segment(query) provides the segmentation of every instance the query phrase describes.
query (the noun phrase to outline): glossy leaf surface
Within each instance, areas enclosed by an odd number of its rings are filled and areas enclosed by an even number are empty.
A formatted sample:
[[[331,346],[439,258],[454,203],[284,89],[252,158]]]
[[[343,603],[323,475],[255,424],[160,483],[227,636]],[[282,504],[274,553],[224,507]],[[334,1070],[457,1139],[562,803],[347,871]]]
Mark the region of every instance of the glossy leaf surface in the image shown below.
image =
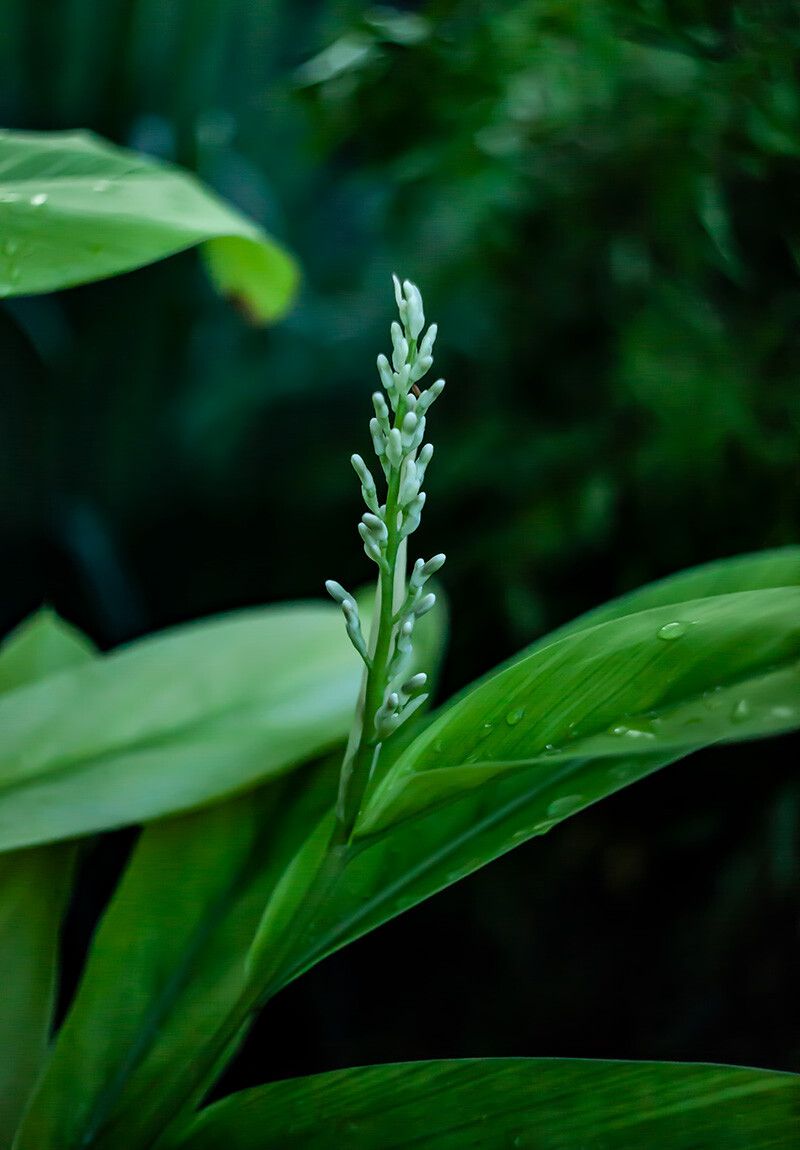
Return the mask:
[[[281,884],[270,902],[251,957],[254,976],[269,994],[334,950],[537,834],[543,834],[582,808],[687,754],[698,745],[611,735],[616,754],[603,743],[603,754],[594,759],[579,758],[505,768],[441,806],[438,801],[383,832],[354,843],[338,877],[322,892],[314,915],[305,912],[306,889],[290,880]],[[797,722],[796,714],[764,717],[773,706],[796,706],[800,700],[798,588],[783,585],[800,579],[797,550],[737,559],[688,572],[637,593],[648,598],[648,611],[632,616],[634,635],[648,635],[657,659],[684,641],[655,637],[658,630],[677,616],[675,599],[689,583],[696,594],[702,590],[705,570],[715,593],[701,607],[710,620],[720,610],[726,626],[716,632],[724,650],[728,650],[727,624],[737,633],[755,636],[755,649],[730,653],[732,661],[763,670],[762,695],[751,681],[752,696],[767,709],[759,714],[766,727]],[[720,662],[709,649],[709,664],[690,660],[695,669],[690,674],[702,707],[728,702],[724,692],[716,692]],[[322,864],[326,837],[333,828],[331,818],[309,838],[292,866],[298,875],[311,876]],[[378,788],[420,747],[431,747],[438,718],[401,752]],[[574,632],[591,639],[605,626],[614,631],[614,611],[624,612],[628,599],[606,606],[607,624]],[[746,722],[733,722],[727,706],[721,710],[732,736],[751,737],[757,732]],[[445,716],[492,682],[490,677],[441,710]],[[684,695],[678,679],[670,680],[662,689]],[[736,593],[735,587],[754,583],[764,590]],[[617,703],[612,690],[608,699],[596,701],[599,709]],[[791,693],[791,702],[782,702],[783,694],[771,695],[772,688]],[[735,599],[737,608],[749,604],[750,616],[730,608]],[[619,623],[622,635],[631,624],[623,614]],[[536,649],[546,653],[550,646],[545,639]],[[522,718],[507,729],[512,737]],[[769,590],[771,568],[776,584]],[[708,674],[705,688],[699,681]]]
[[[216,288],[238,302],[259,323],[278,318],[291,304],[299,276],[292,258],[258,227],[184,171],[113,146],[86,132],[34,133],[7,131],[0,134],[0,217],[4,239],[0,270],[0,295],[22,295],[54,291],[132,270],[200,243]]]
[[[711,743],[780,733],[800,726],[800,588],[778,588],[716,596],[643,611],[575,632],[537,648],[440,711],[423,733],[407,747],[373,794],[356,829],[366,836],[515,770],[536,768],[542,790],[549,790],[550,779],[571,777],[570,793],[541,810],[542,820],[553,817],[569,806],[573,812],[614,789],[618,775],[608,775],[607,762],[620,757],[678,756]]]
[[[279,1146],[288,1150],[330,1150],[345,1146],[358,1150],[400,1150],[407,1147],[452,1150],[474,1147],[496,1150],[695,1150],[700,1148],[733,1150],[776,1150],[794,1144],[800,1112],[800,1076],[712,1065],[537,1059],[495,1059],[398,1064],[353,1069],[282,1082],[242,1092],[210,1107],[170,1146],[170,1150],[262,1150]]]

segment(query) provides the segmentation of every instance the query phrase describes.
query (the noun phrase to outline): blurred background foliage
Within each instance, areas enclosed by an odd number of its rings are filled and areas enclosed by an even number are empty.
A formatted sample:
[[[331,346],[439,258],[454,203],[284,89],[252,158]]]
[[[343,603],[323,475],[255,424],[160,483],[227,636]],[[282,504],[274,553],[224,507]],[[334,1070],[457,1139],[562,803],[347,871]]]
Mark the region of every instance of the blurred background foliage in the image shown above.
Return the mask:
[[[2,123],[17,128],[91,127],[116,141],[187,165],[295,250],[305,271],[300,303],[281,326],[257,331],[208,289],[194,254],[100,285],[46,298],[6,301],[0,314],[2,621],[7,628],[46,597],[105,646],[184,618],[277,598],[315,596],[329,575],[354,585],[369,575],[354,529],[360,499],[346,457],[369,446],[366,426],[375,355],[386,347],[393,269],[418,281],[441,332],[437,366],[450,385],[435,418],[436,459],[420,549],[448,551],[446,580],[455,621],[444,685],[453,689],[560,621],[636,584],[717,556],[797,541],[800,518],[800,19],[795,3],[757,0],[438,0],[400,7],[306,0],[1,0]],[[718,1059],[800,1069],[797,739],[694,759],[585,814],[546,842],[532,844],[324,965],[273,1006],[247,1046],[232,1082],[389,1058],[514,1053]],[[76,909],[67,939],[79,949],[92,923],[85,906]],[[394,987],[390,1003],[379,1003],[378,973]]]

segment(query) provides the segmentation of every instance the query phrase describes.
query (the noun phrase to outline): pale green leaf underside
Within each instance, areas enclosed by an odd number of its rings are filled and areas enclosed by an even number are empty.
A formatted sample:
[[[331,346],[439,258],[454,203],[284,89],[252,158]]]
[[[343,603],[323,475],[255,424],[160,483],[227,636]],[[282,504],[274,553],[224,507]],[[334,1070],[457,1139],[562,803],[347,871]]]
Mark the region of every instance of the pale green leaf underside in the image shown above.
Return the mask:
[[[132,270],[201,243],[211,276],[219,290],[238,301],[255,320],[265,322],[280,317],[292,303],[299,276],[293,259],[257,226],[186,173],[171,166],[116,147],[86,132],[31,133],[7,131],[0,134],[0,295],[24,295],[54,291]]]
[[[331,604],[300,604],[249,610],[172,629],[0,697],[0,850],[62,838],[159,817],[207,803],[247,788],[339,743],[346,733],[360,682],[360,662],[344,636],[340,614]]]
[[[745,1150],[784,1150],[794,1144],[800,1119],[800,1077],[768,1071],[708,1065],[540,1059],[492,1059],[398,1064],[352,1069],[282,1082],[236,1094],[208,1108],[183,1134],[169,1143],[169,1150],[264,1150],[279,1146],[284,1150],[405,1150],[464,1150],[470,1146],[487,1150]]]

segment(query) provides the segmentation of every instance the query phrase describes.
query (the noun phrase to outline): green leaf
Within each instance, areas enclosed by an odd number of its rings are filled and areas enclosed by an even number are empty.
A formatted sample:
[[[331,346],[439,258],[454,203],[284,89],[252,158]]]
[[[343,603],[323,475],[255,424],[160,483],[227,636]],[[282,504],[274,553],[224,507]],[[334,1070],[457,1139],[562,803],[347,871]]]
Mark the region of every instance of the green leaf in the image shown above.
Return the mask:
[[[515,770],[532,770],[543,797],[537,813],[540,824],[573,813],[629,781],[640,759],[646,770],[653,756],[673,758],[713,743],[780,733],[800,727],[800,588],[778,588],[709,597],[643,611],[569,634],[522,657],[440,711],[423,733],[409,745],[377,787],[360,818],[355,833],[367,836]],[[622,754],[627,761],[623,771],[616,762]],[[554,781],[560,793],[551,796]],[[569,777],[569,794],[562,784]]]
[[[148,1147],[184,1103],[198,1096],[236,1046],[237,1033],[246,1031],[251,985],[245,959],[270,897],[309,833],[334,802],[341,751],[319,767],[276,780],[242,798],[146,827],[97,931],[84,975],[20,1138],[19,1148],[76,1148],[91,1139],[93,1147]],[[437,661],[445,631],[443,605],[421,619],[420,635],[427,665]],[[344,650],[349,650],[338,613],[332,609]],[[359,595],[364,616],[369,614],[369,595]]]
[[[297,268],[291,257],[259,228],[185,172],[109,144],[86,132],[33,133],[6,131],[0,134],[0,216],[4,241],[4,258],[0,263],[0,295],[25,295],[52,291],[117,275],[202,243],[211,276],[219,290],[236,299],[257,322],[278,319],[290,307],[298,282]]]
[[[42,608],[23,622],[0,646],[0,694],[32,682],[56,672],[88,661],[95,654],[95,648],[82,633],[63,620],[51,608]]]
[[[201,805],[252,786],[310,758],[345,739],[359,685],[361,663],[345,637],[338,610],[326,604],[295,604],[246,611],[169,630],[0,697],[0,850],[58,839],[154,818]]]
[[[41,1069],[47,1049],[55,989],[59,927],[69,893],[74,855],[74,844],[62,844],[0,855],[0,985],[3,989],[0,999],[0,1145],[9,1146],[17,1125]],[[42,610],[20,626],[0,647],[0,692],[6,692],[60,668],[91,659],[90,642],[49,610]]]
[[[17,1150],[49,1150],[80,1146],[136,1148],[150,1146],[188,1095],[193,1094],[221,1053],[235,1045],[237,1024],[229,1035],[224,1026],[237,1007],[247,983],[246,954],[274,884],[335,794],[338,759],[315,773],[303,771],[215,807],[152,824],[144,830],[120,884],[96,932],[79,990],[59,1035],[47,1069],[18,1141]]]
[[[475,789],[469,788],[447,805],[424,811],[376,836],[352,844],[337,879],[318,893],[318,904],[309,910],[308,891],[287,881],[276,888],[251,953],[253,976],[265,998],[332,952],[535,835],[544,833],[581,807],[619,789],[690,752],[692,746],[668,744],[650,749],[651,740],[614,736],[620,743],[616,755],[525,766],[504,770]],[[703,568],[639,593],[639,603],[659,597],[666,603],[689,584],[697,595],[703,588],[705,571],[716,595],[704,603],[694,600],[720,646],[730,652],[730,664],[721,665],[716,650],[709,648],[709,664],[679,654],[685,641],[694,650],[695,637],[663,640],[655,637],[665,620],[675,621],[675,607],[654,608],[620,621],[620,636],[631,625],[638,641],[651,644],[653,659],[667,658],[661,669],[679,676],[657,689],[642,660],[648,691],[659,690],[665,701],[679,703],[686,684],[702,698],[701,680],[708,674],[707,688],[717,687],[720,673],[731,688],[731,669],[738,666],[752,678],[747,687],[757,695],[756,668],[763,670],[766,689],[771,689],[773,672],[782,689],[794,683],[793,706],[800,702],[800,680],[796,668],[800,635],[797,587],[780,589],[780,583],[794,572],[800,582],[800,567],[787,564],[788,555],[780,553],[771,558],[736,559],[726,566]],[[312,832],[291,866],[296,874],[305,874],[308,887],[324,856],[320,845],[333,830],[332,815]],[[378,788],[393,780],[398,768],[425,749],[432,751],[438,718],[400,754]],[[491,677],[442,710],[441,739],[449,732],[459,738],[462,700],[493,686]],[[724,619],[738,637],[753,637],[754,649],[733,651],[718,621]],[[601,714],[617,717],[614,680],[595,702]],[[734,593],[735,587],[752,579],[767,588],[770,566],[779,585],[777,589]],[[604,629],[615,634],[616,603],[605,608],[610,622],[575,634],[591,637]],[[746,722],[733,725],[740,738],[755,733],[756,727]],[[578,683],[575,704],[580,710],[586,687]],[[563,720],[571,702],[566,695],[558,705]],[[782,663],[778,671],[769,671],[770,659]],[[515,704],[505,698],[503,715]],[[546,653],[550,647],[544,640],[537,649]],[[513,739],[521,721],[507,731]],[[772,716],[770,724],[783,724],[783,718]],[[748,607],[741,618],[736,607]],[[450,713],[458,720],[449,728]]]
[[[457,1150],[472,1146],[490,1150],[698,1150],[776,1150],[794,1143],[800,1100],[800,1075],[714,1065],[515,1058],[511,1059],[439,1061],[356,1068],[276,1083],[238,1093],[206,1109],[179,1135],[168,1142],[169,1150],[261,1150],[278,1146],[285,1150],[333,1150],[344,1145],[355,1150],[401,1150],[405,1147]]]

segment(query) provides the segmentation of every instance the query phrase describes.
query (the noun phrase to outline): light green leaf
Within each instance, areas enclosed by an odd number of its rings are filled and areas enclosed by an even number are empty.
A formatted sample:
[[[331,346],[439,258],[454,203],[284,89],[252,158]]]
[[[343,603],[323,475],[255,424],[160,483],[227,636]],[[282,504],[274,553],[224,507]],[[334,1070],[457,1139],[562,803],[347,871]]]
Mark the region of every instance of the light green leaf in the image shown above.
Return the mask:
[[[116,147],[86,132],[33,133],[6,131],[0,134],[0,226],[4,238],[0,272],[0,295],[25,295],[52,291],[100,279],[145,265],[201,243],[211,276],[220,291],[236,299],[257,322],[279,318],[292,303],[298,280],[297,268],[290,256],[258,227],[184,171]]]
[[[0,1145],[8,1146],[41,1069],[47,1049],[55,989],[59,927],[70,888],[74,850],[73,844],[61,844],[0,855],[0,1098]],[[42,610],[20,626],[0,647],[0,692],[5,692],[64,667],[92,658],[90,642],[49,610]]]
[[[19,1138],[16,1150],[63,1150],[90,1144],[97,1149],[149,1147],[186,1099],[197,1094],[224,1052],[233,1053],[240,1024],[236,1011],[247,984],[245,957],[274,884],[335,794],[338,758],[319,770],[301,772],[214,807],[152,824],[144,829],[121,882],[97,930],[79,990],[59,1035],[50,1061]],[[225,1026],[234,1015],[232,1030]]]
[[[23,622],[0,646],[0,694],[22,686],[66,668],[87,662],[95,653],[95,648],[83,634],[62,619],[51,608],[42,608]]]
[[[408,1063],[351,1069],[280,1082],[238,1093],[208,1108],[168,1145],[170,1150],[262,1150],[279,1146],[283,1150],[404,1150],[464,1150],[465,1146],[493,1150],[689,1150],[777,1150],[794,1144],[800,1107],[800,1076],[775,1072],[715,1065],[518,1058]]]
[[[360,818],[355,832],[364,837],[517,769],[534,769],[543,800],[537,813],[541,822],[573,813],[629,781],[639,757],[646,766],[652,756],[673,758],[713,743],[780,733],[800,727],[800,588],[779,588],[710,597],[651,609],[569,634],[524,656],[441,710],[424,732],[409,745],[377,787]],[[615,761],[623,754],[631,762],[622,773]],[[552,782],[558,780],[560,794],[551,798]],[[564,777],[570,778],[569,795],[563,792]]]
[[[58,839],[154,818],[201,805],[255,785],[339,743],[346,735],[360,680],[360,662],[345,637],[339,613],[332,604],[297,604],[245,611],[167,631],[0,697],[0,850]]]
[[[182,1103],[196,1096],[226,1053],[230,1054],[250,1010],[240,1019],[242,998],[250,989],[245,959],[272,891],[308,834],[333,803],[341,752],[319,769],[276,781],[240,799],[146,827],[120,886],[100,924],[79,991],[65,1022],[19,1143],[20,1147],[59,1148],[79,1146],[91,1137],[96,1148],[148,1146]],[[438,663],[446,629],[446,610],[441,597],[436,609],[420,620],[417,655],[428,669]],[[337,609],[321,609],[332,614],[342,653],[350,651]],[[369,617],[372,595],[366,591],[358,595],[363,618]],[[353,705],[360,672],[356,664],[351,686]],[[301,666],[309,663],[299,649],[294,655]]]

